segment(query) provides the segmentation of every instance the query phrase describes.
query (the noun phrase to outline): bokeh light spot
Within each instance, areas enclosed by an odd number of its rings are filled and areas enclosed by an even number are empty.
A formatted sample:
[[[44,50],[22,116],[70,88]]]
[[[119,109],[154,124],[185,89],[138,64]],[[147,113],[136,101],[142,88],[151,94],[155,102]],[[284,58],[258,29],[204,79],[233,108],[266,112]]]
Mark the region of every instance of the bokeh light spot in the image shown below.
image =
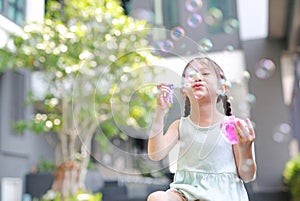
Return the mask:
[[[168,52],[172,51],[172,50],[174,47],[174,43],[170,40],[165,40],[167,41],[163,41],[159,42],[159,47],[162,52]]]
[[[204,52],[210,51],[213,47],[213,44],[211,40],[207,38],[204,38],[199,41],[199,45],[198,47],[199,51]]]
[[[185,1],[185,5],[186,9],[190,12],[193,12],[198,11],[201,7],[202,9],[203,4],[202,0],[187,0]]]
[[[227,20],[224,23],[224,29],[225,33],[230,34],[231,34],[237,31],[238,27],[239,27],[239,23],[237,19],[233,18],[231,18]]]
[[[185,36],[185,30],[181,27],[174,27],[171,31],[171,32],[170,34],[172,39],[174,40],[178,40]]]
[[[202,22],[203,21],[201,16],[199,14],[195,13],[192,14],[192,15],[188,17],[187,22],[187,23],[190,27],[194,28],[200,25]]]
[[[217,8],[213,7],[208,10],[208,13],[205,18],[205,22],[209,25],[212,26],[216,26],[220,24],[222,22],[223,18],[223,14],[221,10]]]
[[[264,58],[260,60],[259,61],[255,67],[255,74],[258,78],[263,79],[267,79],[271,77],[274,74],[276,67],[273,61],[269,59]]]
[[[280,123],[282,124],[277,125],[274,130],[273,139],[274,141],[278,143],[282,143],[286,141],[288,141],[288,140],[290,136],[291,130],[291,126],[289,124],[285,123]]]

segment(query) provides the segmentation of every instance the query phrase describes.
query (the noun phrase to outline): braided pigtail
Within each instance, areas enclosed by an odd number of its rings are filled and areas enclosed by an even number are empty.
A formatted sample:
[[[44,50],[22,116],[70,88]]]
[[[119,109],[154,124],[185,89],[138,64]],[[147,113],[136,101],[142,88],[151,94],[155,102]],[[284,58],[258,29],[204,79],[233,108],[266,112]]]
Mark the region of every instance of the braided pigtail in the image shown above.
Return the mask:
[[[186,116],[190,115],[190,101],[188,97],[185,98],[184,113],[184,117],[188,117]]]
[[[221,99],[223,104],[224,111],[227,117],[228,116],[232,116],[231,104],[227,95],[219,95],[218,100]]]

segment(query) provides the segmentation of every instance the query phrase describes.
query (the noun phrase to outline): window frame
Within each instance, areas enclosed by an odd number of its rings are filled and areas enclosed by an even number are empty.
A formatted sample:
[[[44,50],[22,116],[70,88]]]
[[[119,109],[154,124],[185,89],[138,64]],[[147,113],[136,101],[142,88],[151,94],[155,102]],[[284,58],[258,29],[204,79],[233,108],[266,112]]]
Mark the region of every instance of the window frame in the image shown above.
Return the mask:
[[[0,11],[1,16],[2,15],[13,22],[19,25],[21,25],[25,22],[26,16],[26,8],[27,2],[26,0],[1,0],[2,7]],[[13,8],[13,16],[10,16],[9,11],[10,8]],[[21,5],[22,6],[18,5],[20,2],[20,1],[24,1],[23,2]],[[21,16],[21,18],[19,21],[18,16],[22,15]]]

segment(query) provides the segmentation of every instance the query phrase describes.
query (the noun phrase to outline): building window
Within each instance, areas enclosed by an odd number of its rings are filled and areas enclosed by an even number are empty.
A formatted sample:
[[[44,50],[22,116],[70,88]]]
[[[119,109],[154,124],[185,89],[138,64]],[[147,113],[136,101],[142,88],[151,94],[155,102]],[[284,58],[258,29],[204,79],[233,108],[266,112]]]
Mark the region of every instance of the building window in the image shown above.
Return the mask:
[[[122,0],[121,3],[122,6],[124,10],[124,14],[128,15],[131,11],[131,4],[130,0]]]
[[[12,116],[12,122],[14,122],[19,121],[24,119],[24,110],[25,96],[24,87],[23,87],[25,84],[25,77],[24,73],[18,72],[14,72],[12,75],[12,79],[11,88],[13,92],[12,95],[12,100],[13,107],[11,108]]]
[[[179,10],[179,4],[178,0],[154,0],[154,17],[155,15],[154,25],[158,26],[162,26],[167,29],[171,29],[174,27],[179,25],[179,14],[178,16]]]
[[[212,17],[216,21],[213,21],[209,23],[211,26],[208,27],[208,32],[212,34],[224,33],[228,33],[229,34],[237,29],[238,23],[237,18],[237,14],[235,2],[234,0],[230,0],[226,1],[222,0],[209,0],[211,1],[207,1],[208,5],[207,11],[207,15]]]
[[[3,9],[3,0],[0,0],[0,13],[2,13]]]
[[[25,1],[27,0],[0,0],[0,8],[1,14],[11,20],[17,24],[22,25],[25,19]]]
[[[174,27],[179,25],[179,17],[178,12],[179,14],[179,9],[178,4],[179,4],[178,0],[164,0],[162,1],[163,5],[163,11],[165,11],[167,12],[163,12],[163,21],[164,27],[168,29],[172,29]]]

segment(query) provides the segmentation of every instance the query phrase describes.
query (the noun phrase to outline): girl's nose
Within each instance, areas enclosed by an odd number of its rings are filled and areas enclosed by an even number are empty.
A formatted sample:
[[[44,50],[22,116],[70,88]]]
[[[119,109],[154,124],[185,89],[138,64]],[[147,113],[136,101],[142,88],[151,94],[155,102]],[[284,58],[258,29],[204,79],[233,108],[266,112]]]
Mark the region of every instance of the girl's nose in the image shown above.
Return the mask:
[[[201,73],[199,72],[198,71],[195,75],[194,80],[195,82],[199,82],[203,80],[203,77]]]

